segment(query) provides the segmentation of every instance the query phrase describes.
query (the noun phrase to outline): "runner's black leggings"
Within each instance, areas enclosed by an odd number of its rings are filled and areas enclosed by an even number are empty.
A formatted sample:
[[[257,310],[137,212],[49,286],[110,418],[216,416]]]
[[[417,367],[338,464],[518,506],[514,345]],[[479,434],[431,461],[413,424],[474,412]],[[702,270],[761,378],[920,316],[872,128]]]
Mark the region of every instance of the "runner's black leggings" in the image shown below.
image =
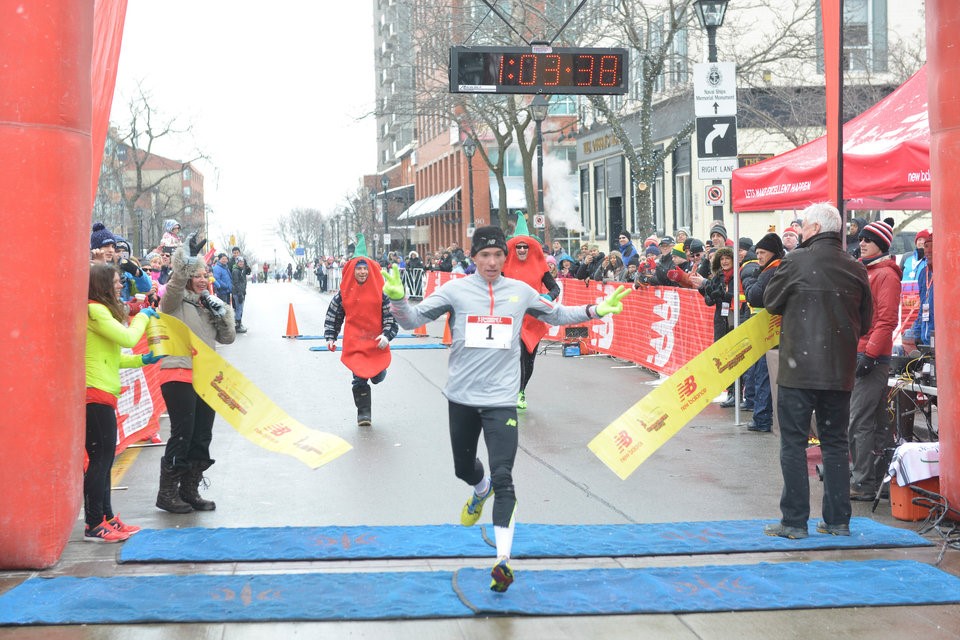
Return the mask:
[[[112,406],[96,403],[86,403],[85,449],[89,460],[83,481],[84,497],[85,523],[92,528],[100,524],[105,517],[109,520],[114,517],[110,498],[111,488],[111,471],[114,460],[117,441],[117,428],[116,411]]]
[[[211,461],[209,448],[212,440],[212,430],[216,413],[195,391],[191,383],[172,381],[161,384],[161,392],[169,414],[171,431],[164,454],[164,460],[167,465],[180,468],[189,467],[189,461]]]
[[[523,392],[532,376],[537,350],[539,343],[534,347],[533,352],[529,352],[521,339],[521,354],[520,358],[521,374],[520,391]]]
[[[517,502],[512,477],[512,472],[518,445],[517,414],[516,407],[480,408],[449,402],[449,429],[456,476],[472,486],[477,484],[484,478],[484,466],[477,456],[479,438],[482,431],[487,449],[492,487],[494,491],[493,525],[508,528]]]

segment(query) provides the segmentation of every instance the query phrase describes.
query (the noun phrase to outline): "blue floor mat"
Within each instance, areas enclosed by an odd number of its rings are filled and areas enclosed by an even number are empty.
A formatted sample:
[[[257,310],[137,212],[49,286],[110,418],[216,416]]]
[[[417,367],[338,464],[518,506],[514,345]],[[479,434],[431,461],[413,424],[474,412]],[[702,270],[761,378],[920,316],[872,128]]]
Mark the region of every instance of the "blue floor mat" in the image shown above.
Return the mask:
[[[489,570],[461,569],[455,573],[455,587],[463,602],[480,615],[584,615],[705,612],[959,603],[960,599],[960,579],[923,563],[911,561],[870,560],[864,561],[819,562],[631,569],[592,569],[576,571],[525,571],[516,573],[516,581],[505,595],[489,592]]]
[[[119,554],[119,562],[208,562],[485,557],[490,555],[494,546],[491,526],[463,527],[459,525],[423,525],[419,526],[389,526],[175,529],[143,530],[125,543]],[[847,537],[818,534],[813,530],[807,539],[793,540],[762,535],[763,525],[772,521],[757,520],[606,525],[559,525],[519,523],[515,532],[513,556],[519,558],[602,557],[700,554],[854,548],[915,547],[933,544],[915,532],[878,523],[866,518],[854,518],[851,522],[852,535]]]
[[[403,350],[437,349],[447,349],[449,346],[438,343],[426,343],[422,344],[390,344],[390,351]],[[309,350],[319,352],[328,351],[327,347],[314,346],[316,347],[309,347]]]
[[[202,622],[295,621],[451,618],[478,615],[584,615],[706,612],[960,603],[960,579],[928,565],[911,561],[868,560],[864,561],[776,563],[691,567],[533,571],[517,570],[517,580],[505,595],[489,592],[489,570],[467,568],[452,572],[408,572],[149,576],[101,578],[31,578],[0,596],[0,625],[54,624],[104,624]]]

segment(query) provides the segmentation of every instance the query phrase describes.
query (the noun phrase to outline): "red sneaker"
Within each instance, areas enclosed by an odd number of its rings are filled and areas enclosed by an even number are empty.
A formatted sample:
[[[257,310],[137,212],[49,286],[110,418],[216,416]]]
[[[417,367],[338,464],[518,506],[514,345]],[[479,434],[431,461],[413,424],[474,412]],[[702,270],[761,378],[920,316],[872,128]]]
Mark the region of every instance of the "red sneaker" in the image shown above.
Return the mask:
[[[84,534],[84,540],[92,542],[115,543],[122,542],[129,538],[129,534],[121,532],[116,529],[104,519],[102,523],[93,528],[86,526]]]
[[[127,534],[128,537],[133,535],[141,531],[141,527],[124,523],[117,514],[115,517],[107,521],[108,524],[113,527],[116,531]]]

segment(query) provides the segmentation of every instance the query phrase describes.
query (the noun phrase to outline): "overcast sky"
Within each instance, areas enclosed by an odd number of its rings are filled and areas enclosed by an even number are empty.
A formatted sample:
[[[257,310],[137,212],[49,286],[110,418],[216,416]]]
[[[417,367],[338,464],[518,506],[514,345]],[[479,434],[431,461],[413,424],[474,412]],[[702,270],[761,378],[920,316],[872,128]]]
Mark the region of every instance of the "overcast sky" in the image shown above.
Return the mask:
[[[273,251],[280,244],[271,230],[276,219],[298,207],[316,208],[327,214],[358,186],[362,175],[376,172],[376,123],[371,119],[357,120],[372,109],[374,98],[372,7],[368,1],[331,3],[314,0],[274,0],[268,3],[218,0],[129,0],[111,120],[122,124],[138,82],[151,94],[154,107],[183,125],[193,125],[193,139],[161,144],[153,152],[183,161],[195,146],[211,157],[213,163],[199,166],[205,178],[205,202],[212,208],[211,239],[223,238],[236,230],[242,232],[259,258],[273,260]]]

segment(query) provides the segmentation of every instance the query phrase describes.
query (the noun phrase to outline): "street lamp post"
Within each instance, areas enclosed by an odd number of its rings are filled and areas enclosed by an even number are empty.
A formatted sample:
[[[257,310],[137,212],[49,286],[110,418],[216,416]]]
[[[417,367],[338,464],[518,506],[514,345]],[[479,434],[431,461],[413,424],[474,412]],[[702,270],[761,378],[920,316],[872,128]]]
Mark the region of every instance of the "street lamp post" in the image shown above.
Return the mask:
[[[473,179],[472,160],[476,151],[476,144],[472,138],[468,137],[463,141],[463,151],[467,158],[468,162],[469,207],[469,227],[471,235],[474,228],[474,186]]]
[[[538,178],[537,201],[537,212],[540,216],[544,214],[543,189],[543,153],[542,122],[547,117],[549,105],[547,99],[541,94],[537,94],[531,102],[530,107],[531,114],[536,124],[537,148],[537,166]]]
[[[381,177],[381,185],[383,192],[383,201],[382,205],[383,209],[383,224],[384,228],[383,237],[383,253],[385,254],[389,251],[390,243],[387,203],[387,198],[386,193],[390,183],[390,178],[385,175]]]
[[[142,257],[146,255],[144,248],[143,226],[142,223],[143,210],[137,207],[136,212],[138,223],[138,236],[139,252],[138,256]]]
[[[706,30],[708,38],[708,62],[718,62],[718,55],[716,43],[716,31],[722,25],[729,0],[695,0],[694,7],[702,28]],[[713,220],[723,220],[724,209],[721,205],[713,207]],[[722,185],[722,180],[714,179],[712,185]]]
[[[371,210],[370,242],[372,243],[375,234],[376,222],[376,204],[377,194],[375,190],[370,190],[369,195]],[[375,256],[376,254],[373,246],[371,246],[371,250]]]

